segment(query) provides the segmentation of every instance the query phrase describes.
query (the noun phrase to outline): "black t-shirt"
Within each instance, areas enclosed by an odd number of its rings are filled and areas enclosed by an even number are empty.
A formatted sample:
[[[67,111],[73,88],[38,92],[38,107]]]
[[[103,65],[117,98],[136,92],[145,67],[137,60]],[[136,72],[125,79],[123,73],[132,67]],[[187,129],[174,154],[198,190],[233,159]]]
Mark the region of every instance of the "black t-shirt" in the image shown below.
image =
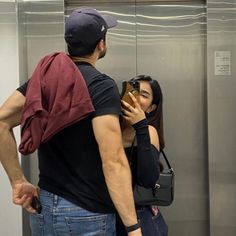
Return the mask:
[[[120,95],[116,84],[114,80],[98,71],[88,63],[77,63],[78,66],[86,82],[95,110],[90,116],[64,129],[56,134],[47,143],[42,143],[38,149],[39,168],[40,172],[39,177],[39,187],[46,190],[63,197],[85,209],[95,212],[104,213],[116,212],[114,206],[110,198],[103,174],[101,158],[99,152],[98,146],[96,142],[92,127],[92,118],[98,116],[109,114],[121,115]],[[25,95],[27,87],[27,83],[16,89]]]

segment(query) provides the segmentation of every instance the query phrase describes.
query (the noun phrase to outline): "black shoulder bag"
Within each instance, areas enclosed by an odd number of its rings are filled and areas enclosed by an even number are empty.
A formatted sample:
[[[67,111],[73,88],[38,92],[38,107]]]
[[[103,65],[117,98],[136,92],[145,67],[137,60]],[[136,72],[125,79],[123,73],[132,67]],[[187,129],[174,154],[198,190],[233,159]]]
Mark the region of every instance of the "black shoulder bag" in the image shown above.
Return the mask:
[[[144,206],[147,205],[170,206],[174,199],[174,171],[169,162],[168,159],[163,150],[161,150],[160,155],[160,157],[163,156],[165,161],[168,168],[169,169],[165,169],[161,172],[158,180],[153,188],[145,188],[137,184],[136,183],[133,190],[134,196],[134,198],[136,205]],[[133,145],[132,143],[131,154],[131,161],[132,159],[133,149]]]

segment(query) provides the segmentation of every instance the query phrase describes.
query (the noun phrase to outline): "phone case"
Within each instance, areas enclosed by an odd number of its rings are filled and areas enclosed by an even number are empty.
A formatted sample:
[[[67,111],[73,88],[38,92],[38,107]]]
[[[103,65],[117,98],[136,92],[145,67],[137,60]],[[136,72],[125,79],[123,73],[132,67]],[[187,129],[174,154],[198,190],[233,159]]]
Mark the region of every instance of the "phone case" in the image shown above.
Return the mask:
[[[134,104],[131,98],[128,93],[130,92],[134,95],[137,100],[139,100],[139,97],[140,85],[138,81],[125,81],[122,83],[122,87],[121,100],[123,100],[128,103],[132,106],[134,107]]]
[[[39,215],[41,213],[42,207],[40,202],[38,198],[39,197],[34,196],[32,199],[31,205],[37,212]]]

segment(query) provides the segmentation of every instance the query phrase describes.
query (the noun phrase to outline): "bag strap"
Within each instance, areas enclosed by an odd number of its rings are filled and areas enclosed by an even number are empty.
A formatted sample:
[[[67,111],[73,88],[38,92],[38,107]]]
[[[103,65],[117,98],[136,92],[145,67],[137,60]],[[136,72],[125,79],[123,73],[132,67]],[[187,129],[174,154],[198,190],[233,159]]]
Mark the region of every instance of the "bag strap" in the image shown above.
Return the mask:
[[[173,170],[173,169],[170,164],[166,155],[163,149],[161,149],[160,152],[162,153],[165,160],[169,169]]]

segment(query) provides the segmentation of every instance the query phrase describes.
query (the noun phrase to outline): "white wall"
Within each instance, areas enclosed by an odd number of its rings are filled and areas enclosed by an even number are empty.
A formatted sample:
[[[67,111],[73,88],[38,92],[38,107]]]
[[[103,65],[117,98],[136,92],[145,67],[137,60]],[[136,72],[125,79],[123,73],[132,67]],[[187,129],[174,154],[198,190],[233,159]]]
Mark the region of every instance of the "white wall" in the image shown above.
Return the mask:
[[[18,65],[18,46],[17,23],[17,16],[15,2],[5,1],[6,2],[0,0],[0,105],[11,94],[13,90],[19,86]],[[0,236],[18,236],[22,235],[22,212],[20,207],[13,204],[12,201],[12,193],[10,185],[7,177],[4,170],[0,164]],[[16,130],[15,133],[18,141],[19,139],[19,130]]]

